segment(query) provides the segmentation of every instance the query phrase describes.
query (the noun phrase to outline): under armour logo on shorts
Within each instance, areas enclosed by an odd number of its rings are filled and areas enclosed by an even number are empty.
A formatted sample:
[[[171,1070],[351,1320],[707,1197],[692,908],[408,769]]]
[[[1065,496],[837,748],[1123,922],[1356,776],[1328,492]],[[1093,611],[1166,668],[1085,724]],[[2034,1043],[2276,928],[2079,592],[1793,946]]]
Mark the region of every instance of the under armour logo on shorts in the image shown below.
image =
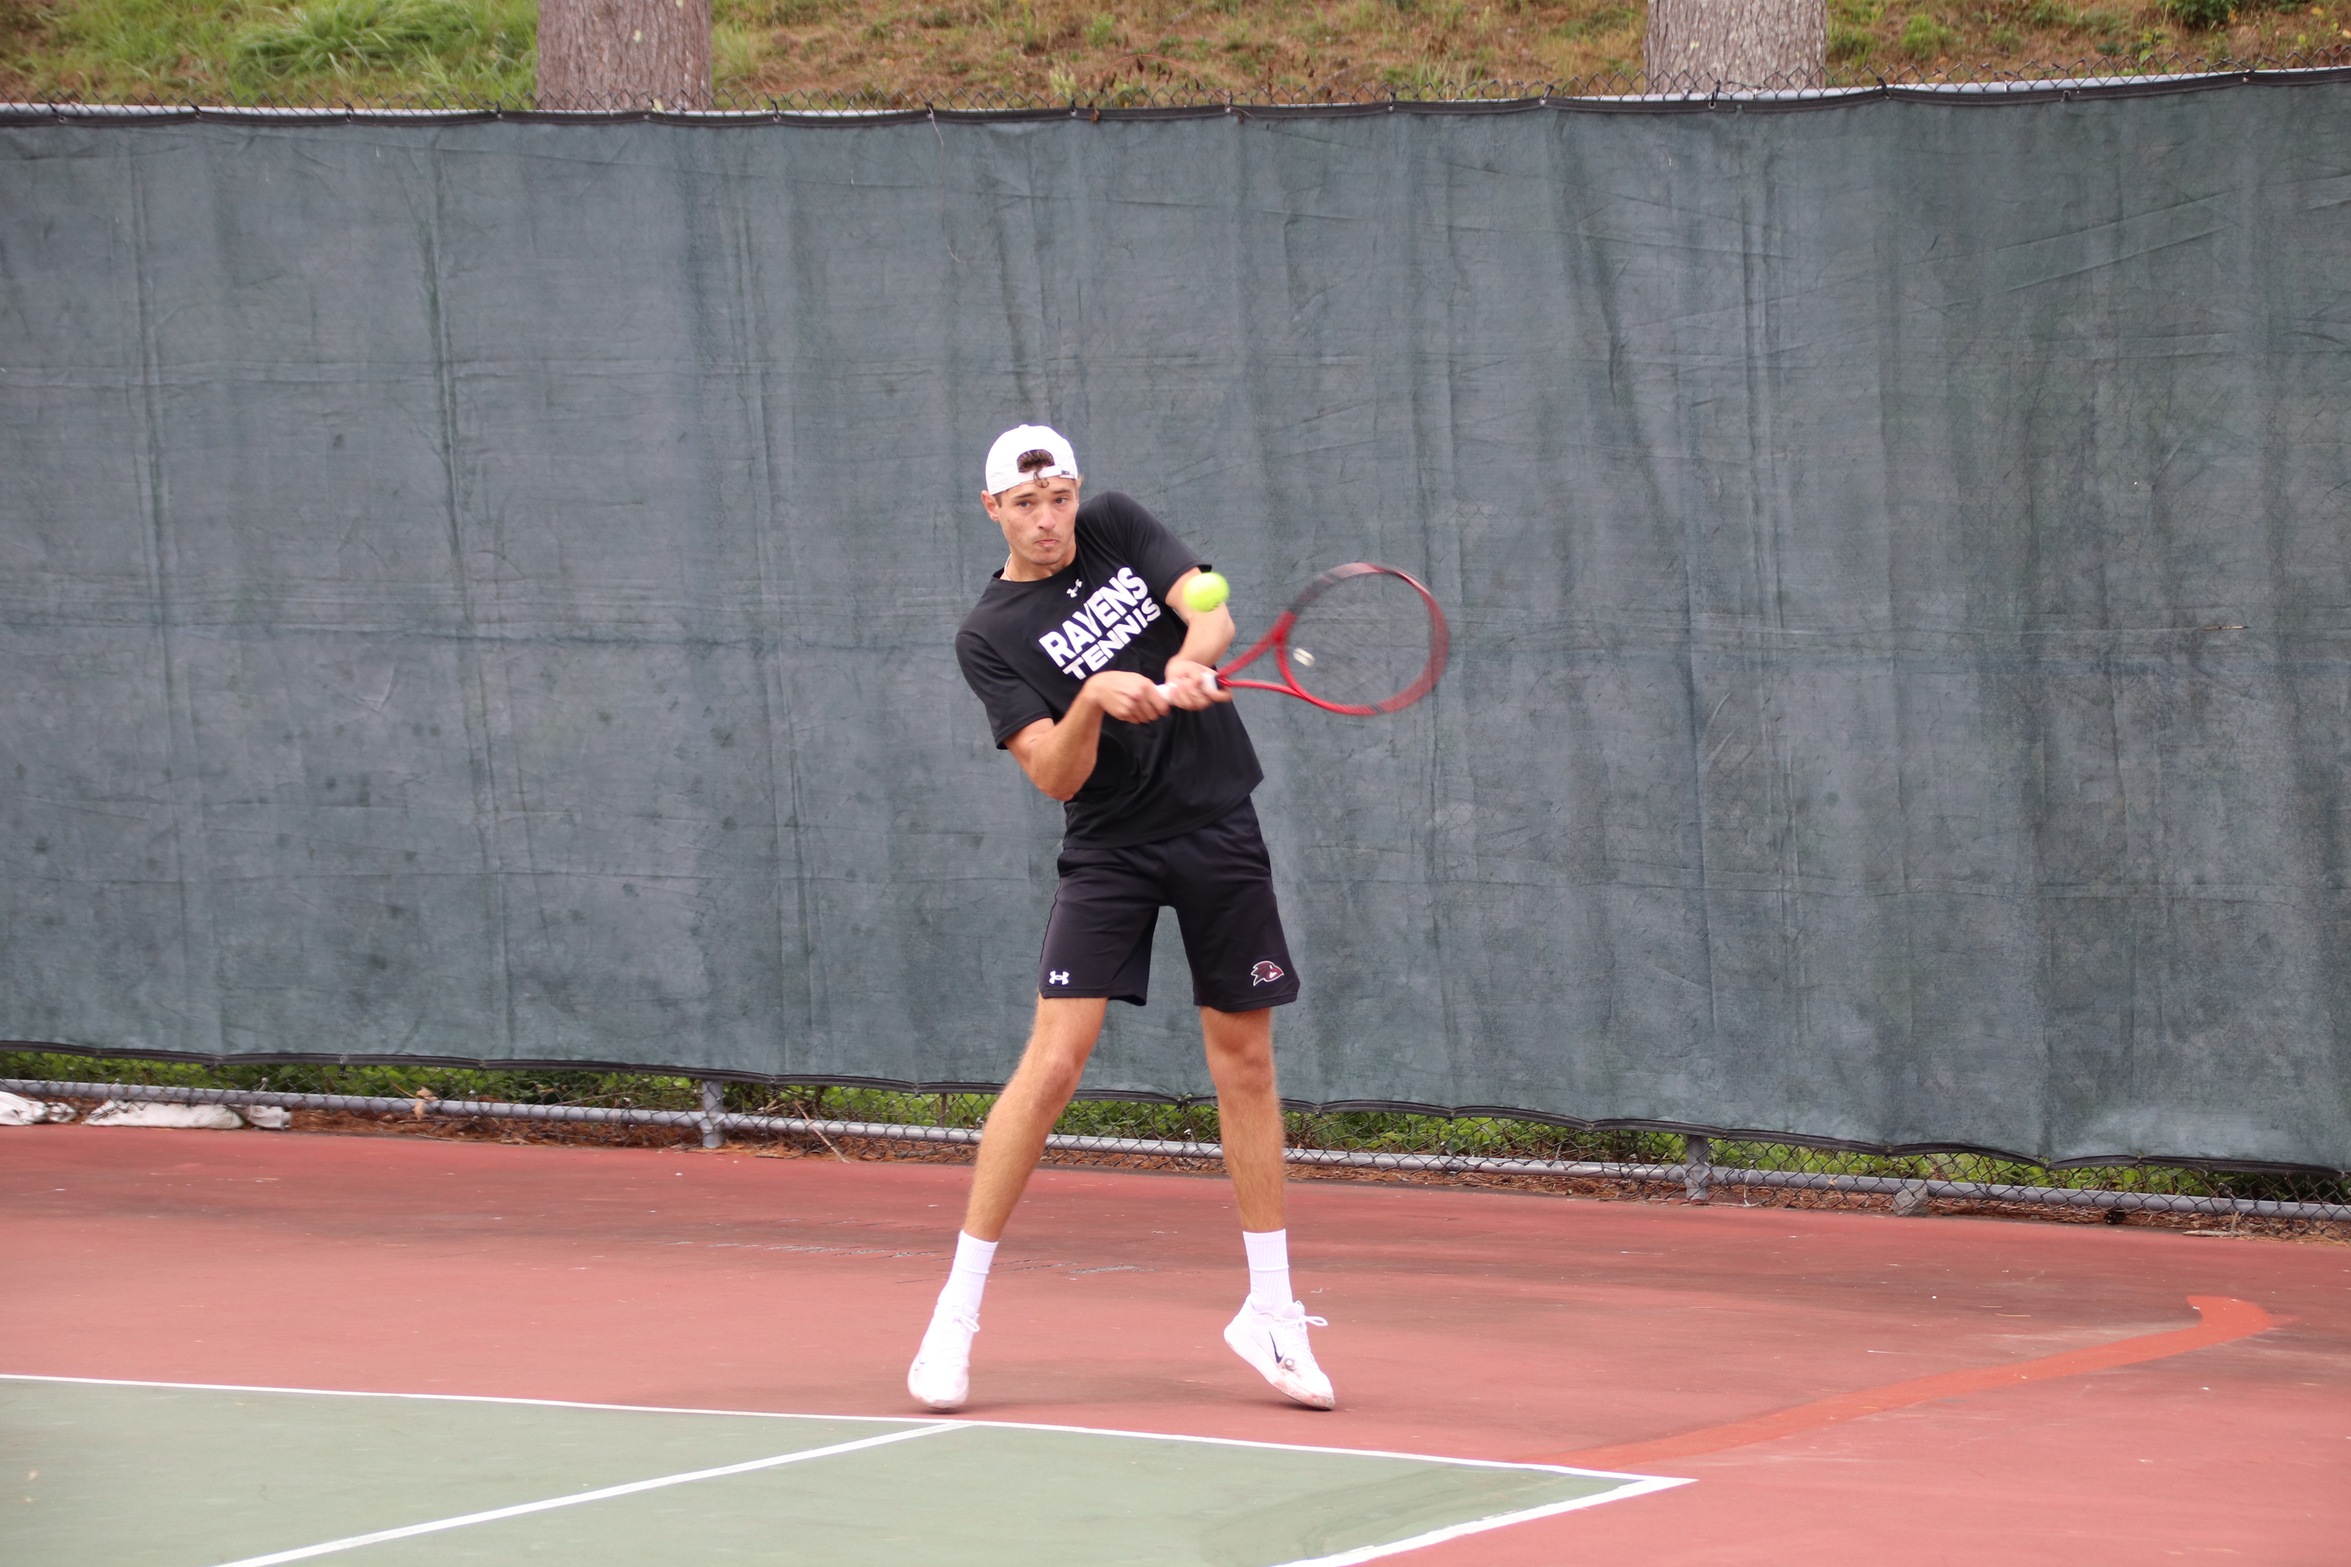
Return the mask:
[[[1065,986],[1070,983],[1070,971],[1049,971],[1047,978],[1050,985]]]
[[[1270,960],[1256,962],[1250,970],[1250,977],[1252,986],[1275,983],[1285,977],[1285,971],[1276,963]]]

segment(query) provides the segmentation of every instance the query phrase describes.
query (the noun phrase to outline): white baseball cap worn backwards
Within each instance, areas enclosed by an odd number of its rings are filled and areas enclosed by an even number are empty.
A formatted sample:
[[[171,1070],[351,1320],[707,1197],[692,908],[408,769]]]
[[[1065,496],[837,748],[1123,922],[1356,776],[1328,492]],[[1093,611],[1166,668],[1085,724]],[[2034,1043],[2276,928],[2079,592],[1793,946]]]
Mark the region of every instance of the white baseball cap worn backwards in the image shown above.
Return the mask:
[[[1056,478],[1080,479],[1081,475],[1070,442],[1053,428],[1025,423],[1004,432],[994,441],[987,455],[985,467],[985,491],[994,496],[1030,480]],[[1040,464],[1034,456],[1041,453],[1048,460]]]

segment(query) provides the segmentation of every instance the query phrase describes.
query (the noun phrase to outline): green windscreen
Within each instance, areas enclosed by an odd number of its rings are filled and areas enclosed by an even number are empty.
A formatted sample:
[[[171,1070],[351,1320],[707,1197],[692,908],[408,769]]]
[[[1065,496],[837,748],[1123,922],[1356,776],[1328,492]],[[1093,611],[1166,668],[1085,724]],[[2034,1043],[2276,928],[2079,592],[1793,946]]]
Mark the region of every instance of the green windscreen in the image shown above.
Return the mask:
[[[2351,661],[2351,82],[2312,78],[2121,95],[1928,93],[1795,108],[1412,110],[713,122],[125,117],[0,126],[0,1035],[117,1052],[629,1064],[808,1080],[1001,1083],[1024,1035],[1060,820],[991,741],[950,644],[1005,548],[976,502],[988,441],[1032,418],[1071,434],[1092,491],[1131,493],[1230,577],[1244,637],[1324,566],[1378,559],[1428,580],[1453,618],[1452,669],[1431,700],[1388,720],[1339,720],[1274,695],[1240,698],[1269,778],[1258,794],[1306,997],[1279,1020],[1284,1091],[1296,1100],[1462,1107],[2064,1157],[2145,1154],[2351,1166]],[[1119,1007],[1089,1086],[1170,1095],[1208,1090],[1172,920],[1144,1012]]]

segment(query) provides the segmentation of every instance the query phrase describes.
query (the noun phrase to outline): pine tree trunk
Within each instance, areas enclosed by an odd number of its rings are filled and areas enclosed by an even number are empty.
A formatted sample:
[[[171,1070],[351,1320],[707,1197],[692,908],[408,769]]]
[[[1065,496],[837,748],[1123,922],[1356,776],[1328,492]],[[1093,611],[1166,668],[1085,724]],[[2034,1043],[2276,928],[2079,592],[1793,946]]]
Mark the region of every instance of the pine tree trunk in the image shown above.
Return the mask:
[[[1825,85],[1825,0],[1650,0],[1644,49],[1649,91],[1711,93],[1724,88],[1735,90],[1816,88]]]
[[[541,109],[610,111],[700,109],[711,106],[711,0],[539,0],[536,101]]]

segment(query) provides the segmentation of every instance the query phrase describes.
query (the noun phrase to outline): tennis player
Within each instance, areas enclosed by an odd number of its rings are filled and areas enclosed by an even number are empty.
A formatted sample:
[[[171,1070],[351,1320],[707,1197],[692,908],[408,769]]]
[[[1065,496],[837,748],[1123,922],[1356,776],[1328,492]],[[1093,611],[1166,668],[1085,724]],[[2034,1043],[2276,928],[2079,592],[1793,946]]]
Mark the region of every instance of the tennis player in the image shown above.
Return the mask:
[[[1039,960],[1036,1018],[1021,1063],[986,1121],[955,1260],[907,1379],[912,1397],[935,1411],[960,1408],[967,1396],[969,1355],[992,1257],[1057,1119],[1074,1094],[1113,999],[1145,1004],[1153,931],[1162,905],[1176,909],[1218,1101],[1223,1150],[1241,1218],[1250,1292],[1224,1333],[1230,1348],[1293,1401],[1328,1410],[1335,1398],[1308,1345],[1310,1318],[1292,1294],[1286,1246],[1282,1125],[1272,1049],[1271,1008],[1295,1000],[1299,984],[1282,930],[1251,793],[1263,777],[1245,729],[1212,671],[1235,633],[1228,610],[1190,611],[1181,590],[1205,565],[1133,499],[1111,492],[1080,504],[1082,477],[1069,441],[1048,427],[1024,424],[1000,435],[986,457],[982,507],[1002,531],[1010,551],[956,636],[960,668],[986,710],[994,737],[1040,790],[1066,804],[1059,881]]]

